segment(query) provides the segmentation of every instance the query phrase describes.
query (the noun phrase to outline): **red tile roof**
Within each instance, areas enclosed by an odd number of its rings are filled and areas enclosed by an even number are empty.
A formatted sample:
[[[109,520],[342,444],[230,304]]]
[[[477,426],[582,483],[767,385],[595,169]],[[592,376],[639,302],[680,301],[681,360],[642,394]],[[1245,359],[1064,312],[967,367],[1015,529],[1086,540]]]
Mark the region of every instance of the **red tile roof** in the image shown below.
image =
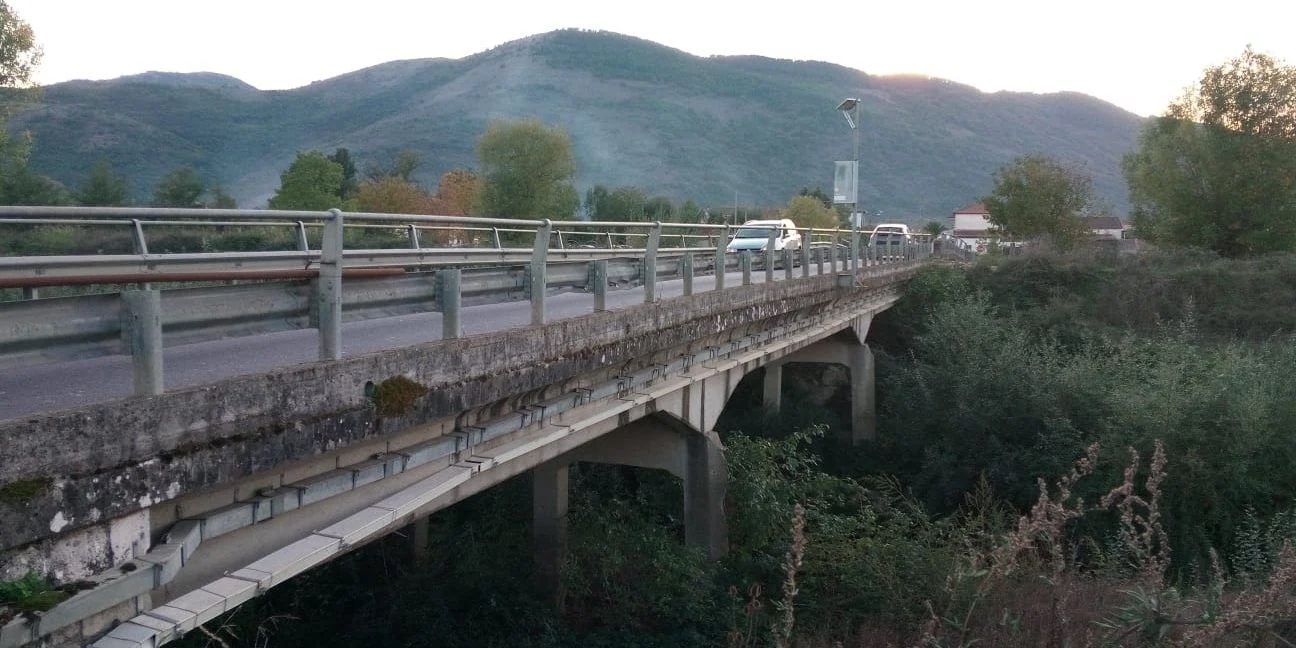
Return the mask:
[[[976,202],[954,211],[954,214],[975,214],[986,215],[990,213],[983,202]]]
[[[1091,230],[1097,230],[1101,229],[1108,230],[1114,229],[1116,230],[1123,229],[1124,225],[1119,217],[1109,216],[1103,216],[1099,217],[1090,217],[1085,219],[1085,222]]]

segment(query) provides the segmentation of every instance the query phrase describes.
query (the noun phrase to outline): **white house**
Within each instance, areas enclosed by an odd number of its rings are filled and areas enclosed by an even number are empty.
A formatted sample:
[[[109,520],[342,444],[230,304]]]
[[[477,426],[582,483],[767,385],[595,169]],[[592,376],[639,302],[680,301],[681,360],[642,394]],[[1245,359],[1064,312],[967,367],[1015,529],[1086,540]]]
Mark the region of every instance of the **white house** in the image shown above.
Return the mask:
[[[1125,226],[1119,217],[1107,216],[1091,217],[1084,220],[1093,234],[1095,239],[1110,239],[1119,240],[1124,238],[1124,234]]]
[[[969,249],[979,252],[984,252],[991,239],[991,233],[994,227],[988,220],[989,211],[983,203],[977,202],[953,211],[953,218],[952,236],[961,248]]]

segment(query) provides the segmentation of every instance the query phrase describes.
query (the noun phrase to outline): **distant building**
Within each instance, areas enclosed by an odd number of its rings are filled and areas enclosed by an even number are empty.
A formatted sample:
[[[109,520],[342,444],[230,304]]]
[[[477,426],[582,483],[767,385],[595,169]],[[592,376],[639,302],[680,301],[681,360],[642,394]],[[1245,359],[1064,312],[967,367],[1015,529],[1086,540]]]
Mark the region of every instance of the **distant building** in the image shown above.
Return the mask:
[[[984,203],[976,202],[953,211],[953,225],[951,234],[960,248],[972,250],[978,252],[984,252],[992,237],[994,227],[988,220],[989,212]]]
[[[1126,228],[1120,217],[1108,216],[1103,216],[1099,217],[1091,217],[1084,220],[1096,239],[1110,239],[1119,240],[1124,238]]]

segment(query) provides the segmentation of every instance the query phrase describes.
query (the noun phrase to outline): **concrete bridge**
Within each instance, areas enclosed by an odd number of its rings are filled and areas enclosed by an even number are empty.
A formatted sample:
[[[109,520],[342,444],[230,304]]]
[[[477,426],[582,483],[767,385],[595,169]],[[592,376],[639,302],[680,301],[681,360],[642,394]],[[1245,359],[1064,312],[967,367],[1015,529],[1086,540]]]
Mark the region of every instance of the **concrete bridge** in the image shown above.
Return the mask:
[[[533,480],[536,569],[541,582],[556,581],[565,547],[568,466],[581,460],[666,469],[684,482],[686,542],[717,558],[727,550],[723,505],[727,470],[714,423],[742,377],[764,366],[766,407],[778,408],[782,365],[789,362],[840,362],[851,369],[852,438],[869,438],[873,429],[873,366],[866,340],[872,317],[894,303],[926,253],[920,244],[894,254],[866,250],[855,232],[803,232],[806,250],[756,257],[723,255],[724,230],[708,235],[706,246],[662,247],[663,224],[616,223],[621,232],[643,227],[644,248],[552,248],[564,223],[371,215],[371,222],[402,221],[401,227],[529,227],[533,248],[508,251],[496,236],[491,258],[462,259],[463,251],[416,248],[388,255],[343,250],[340,214],[302,213],[323,223],[325,250],[297,250],[322,268],[311,278],[230,286],[0,302],[0,337],[0,360],[9,366],[0,386],[8,410],[0,410],[0,579],[34,572],[63,582],[82,581],[82,590],[39,616],[15,618],[0,626],[0,648],[46,642],[54,645],[153,646],[168,642],[295,575],[398,529],[426,538],[426,516],[525,471]],[[206,274],[259,260],[254,257],[168,259],[144,249],[105,271],[115,282],[176,280],[176,264],[201,264]],[[32,289],[78,278],[77,270],[110,259],[29,259],[0,264],[0,284]],[[257,295],[306,293],[306,318],[296,302],[266,325]],[[59,221],[87,213],[0,211],[0,215]],[[360,266],[401,271],[344,282],[342,270]],[[517,271],[513,289],[464,287],[500,279],[500,266]],[[206,219],[268,216],[264,213],[204,213]],[[107,326],[109,336],[71,331]],[[35,404],[35,391],[63,393]],[[69,388],[48,387],[51,375]]]

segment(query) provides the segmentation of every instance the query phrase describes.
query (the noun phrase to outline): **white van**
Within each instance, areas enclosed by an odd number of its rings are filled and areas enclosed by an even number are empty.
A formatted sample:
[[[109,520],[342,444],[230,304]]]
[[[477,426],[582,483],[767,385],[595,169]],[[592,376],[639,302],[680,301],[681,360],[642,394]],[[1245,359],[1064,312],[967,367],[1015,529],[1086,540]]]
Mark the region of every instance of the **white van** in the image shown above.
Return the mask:
[[[734,234],[731,240],[726,247],[726,252],[733,253],[745,251],[764,251],[768,242],[771,229],[775,229],[774,250],[779,251],[786,249],[796,250],[800,249],[802,241],[794,223],[789,219],[777,220],[754,220],[745,222]]]

